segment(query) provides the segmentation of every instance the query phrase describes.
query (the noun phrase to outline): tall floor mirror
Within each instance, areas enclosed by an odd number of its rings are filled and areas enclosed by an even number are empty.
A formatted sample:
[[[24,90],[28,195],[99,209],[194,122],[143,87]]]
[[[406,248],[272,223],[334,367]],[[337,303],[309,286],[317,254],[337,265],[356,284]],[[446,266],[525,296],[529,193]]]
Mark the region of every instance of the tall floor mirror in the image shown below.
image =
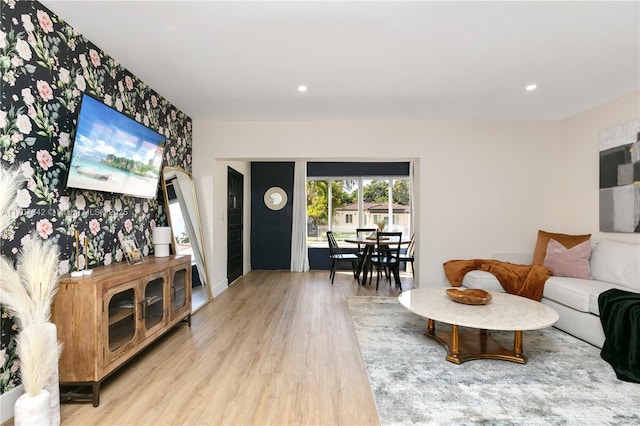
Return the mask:
[[[191,174],[179,167],[167,166],[163,168],[163,179],[162,184],[169,225],[172,229],[173,237],[173,246],[175,254],[189,254],[192,258],[192,313],[206,304],[212,297],[204,247],[204,242],[194,182]]]

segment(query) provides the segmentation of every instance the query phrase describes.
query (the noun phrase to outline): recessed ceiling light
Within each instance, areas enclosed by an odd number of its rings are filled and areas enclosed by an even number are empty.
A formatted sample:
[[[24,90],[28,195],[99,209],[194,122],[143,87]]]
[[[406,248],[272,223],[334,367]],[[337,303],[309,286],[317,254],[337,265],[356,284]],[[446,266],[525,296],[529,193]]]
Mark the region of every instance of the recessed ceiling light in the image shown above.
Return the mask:
[[[529,84],[531,85],[527,85],[525,88],[526,91],[533,91],[537,89],[537,85],[535,84]]]
[[[307,90],[307,86],[303,85],[299,85],[301,86],[298,86],[297,90],[300,92],[306,92]]]

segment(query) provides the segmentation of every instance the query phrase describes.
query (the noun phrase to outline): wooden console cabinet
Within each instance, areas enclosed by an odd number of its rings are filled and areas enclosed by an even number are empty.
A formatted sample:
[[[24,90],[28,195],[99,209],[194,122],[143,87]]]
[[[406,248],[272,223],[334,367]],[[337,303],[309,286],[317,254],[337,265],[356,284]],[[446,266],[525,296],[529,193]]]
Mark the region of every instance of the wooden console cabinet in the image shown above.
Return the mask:
[[[95,268],[92,275],[74,278],[67,274],[60,279],[59,288],[52,307],[52,320],[57,328],[58,338],[64,345],[59,362],[59,378],[61,387],[78,386],[91,386],[91,394],[61,390],[62,400],[92,400],[94,407],[99,405],[100,384],[110,374],[179,322],[186,319],[191,326],[191,265],[190,256],[173,255],[168,257],[149,257],[144,259],[144,263],[129,266],[126,262]]]

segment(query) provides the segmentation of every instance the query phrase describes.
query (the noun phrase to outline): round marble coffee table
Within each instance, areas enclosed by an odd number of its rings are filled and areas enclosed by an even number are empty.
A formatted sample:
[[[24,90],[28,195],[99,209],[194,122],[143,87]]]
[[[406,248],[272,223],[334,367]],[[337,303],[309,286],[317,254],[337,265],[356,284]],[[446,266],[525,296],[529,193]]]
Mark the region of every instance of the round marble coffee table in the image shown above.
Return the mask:
[[[545,328],[553,325],[559,318],[558,312],[537,301],[505,293],[491,292],[492,299],[487,305],[467,305],[452,301],[446,294],[446,288],[421,288],[402,292],[398,298],[401,304],[412,312],[428,319],[427,331],[425,335],[437,341],[448,349],[446,360],[458,364],[466,361],[478,359],[500,359],[524,364],[528,361],[522,350],[523,342],[523,330],[531,330]],[[493,340],[486,330],[514,331],[514,341],[513,350],[506,349]],[[435,330],[435,320],[452,325],[450,332]],[[478,329],[466,332],[459,331],[459,326]]]

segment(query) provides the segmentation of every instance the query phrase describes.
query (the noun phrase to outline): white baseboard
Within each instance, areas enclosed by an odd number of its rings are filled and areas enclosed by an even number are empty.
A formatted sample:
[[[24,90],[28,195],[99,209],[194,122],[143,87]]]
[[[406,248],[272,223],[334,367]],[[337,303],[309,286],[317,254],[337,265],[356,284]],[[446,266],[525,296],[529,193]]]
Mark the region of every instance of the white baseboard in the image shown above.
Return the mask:
[[[214,298],[216,297],[228,289],[228,281],[229,280],[225,279],[216,284],[211,288],[212,294]]]
[[[16,387],[0,395],[0,424],[5,422],[14,416],[14,409],[15,403],[19,397],[23,394],[23,388],[22,383]]]

